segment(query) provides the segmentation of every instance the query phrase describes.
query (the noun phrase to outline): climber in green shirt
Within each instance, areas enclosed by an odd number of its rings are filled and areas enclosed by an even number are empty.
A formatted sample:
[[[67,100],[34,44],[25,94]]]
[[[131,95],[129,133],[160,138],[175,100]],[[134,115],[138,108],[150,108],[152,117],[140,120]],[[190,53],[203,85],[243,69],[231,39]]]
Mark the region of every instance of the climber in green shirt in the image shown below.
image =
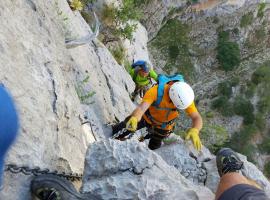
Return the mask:
[[[157,73],[152,69],[150,69],[145,60],[139,60],[135,62],[130,66],[132,67],[129,72],[132,78],[136,85],[135,89],[131,96],[132,101],[134,101],[136,96],[138,95],[142,98],[148,88],[149,84],[152,84],[151,78],[157,81],[158,77]]]

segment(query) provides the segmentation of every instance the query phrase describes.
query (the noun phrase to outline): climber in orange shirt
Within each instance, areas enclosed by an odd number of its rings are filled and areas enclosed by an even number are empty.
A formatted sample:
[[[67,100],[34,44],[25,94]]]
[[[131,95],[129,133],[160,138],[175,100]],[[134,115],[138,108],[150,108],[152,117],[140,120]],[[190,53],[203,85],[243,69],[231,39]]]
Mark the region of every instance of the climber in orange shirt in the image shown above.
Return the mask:
[[[202,127],[202,119],[194,103],[194,93],[192,88],[186,83],[184,81],[182,75],[167,76],[163,75],[159,75],[158,84],[149,89],[144,96],[142,102],[132,113],[132,114],[123,121],[113,127],[113,137],[116,139],[124,140],[127,136],[140,129],[146,127],[149,133],[146,138],[150,139],[149,144],[149,148],[153,150],[159,148],[163,139],[170,135],[174,129],[175,121],[179,115],[179,110],[184,110],[192,120],[192,128],[189,129],[186,135],[186,139],[192,139],[194,146],[198,151],[201,150],[202,145],[200,140],[199,133]],[[119,131],[123,131],[122,133],[118,135]]]

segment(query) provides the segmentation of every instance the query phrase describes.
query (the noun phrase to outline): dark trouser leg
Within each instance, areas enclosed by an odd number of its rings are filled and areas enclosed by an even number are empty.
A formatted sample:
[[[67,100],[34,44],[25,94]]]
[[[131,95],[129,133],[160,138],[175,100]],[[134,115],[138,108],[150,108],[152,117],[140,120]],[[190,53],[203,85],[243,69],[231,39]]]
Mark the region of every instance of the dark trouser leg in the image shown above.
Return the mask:
[[[149,149],[154,150],[160,148],[162,141],[162,139],[152,138],[151,138],[148,145]]]
[[[161,144],[163,139],[167,137],[170,133],[170,131],[166,130],[159,129],[155,129],[150,131],[152,132],[150,138],[151,136],[151,138],[148,145],[149,149],[154,150],[160,148]]]
[[[268,199],[263,191],[260,187],[255,181],[247,179],[247,178],[240,174],[236,172],[230,172],[225,174],[220,178],[220,182],[216,193],[216,200],[241,199],[243,199],[240,197],[246,197],[245,199],[254,199],[266,200]]]

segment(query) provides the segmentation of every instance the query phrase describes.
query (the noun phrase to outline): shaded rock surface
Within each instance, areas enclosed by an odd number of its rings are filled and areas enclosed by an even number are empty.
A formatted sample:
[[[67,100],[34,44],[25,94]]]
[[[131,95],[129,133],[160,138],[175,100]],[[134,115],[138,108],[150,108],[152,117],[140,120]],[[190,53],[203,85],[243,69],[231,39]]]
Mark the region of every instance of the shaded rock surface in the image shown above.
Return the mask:
[[[89,147],[86,157],[82,191],[100,195],[104,199],[186,199],[213,199],[214,197],[213,193],[208,189],[204,187],[196,185],[183,177],[177,169],[169,165],[158,155],[153,151],[149,150],[143,143],[139,143],[132,140],[123,142],[111,140],[94,143],[94,144]]]
[[[91,43],[71,49],[66,49],[65,40],[80,38],[93,33],[78,11],[72,12],[65,0],[47,1],[35,0],[2,0],[0,7],[0,82],[10,90],[16,102],[21,122],[20,136],[7,156],[6,163],[13,163],[32,167],[36,166],[60,171],[82,173],[86,150],[89,145],[86,158],[82,191],[98,194],[103,199],[211,199],[215,196],[208,188],[196,185],[205,185],[213,191],[218,180],[214,163],[206,161],[214,157],[205,149],[204,155],[197,155],[190,145],[186,146],[181,140],[169,146],[164,146],[156,151],[150,151],[146,145],[133,140],[122,142],[107,139],[111,133],[111,129],[105,124],[122,120],[135,108],[128,95],[134,90],[134,84],[124,68],[118,64],[105,46],[96,39]],[[6,172],[4,188],[0,193],[0,199],[11,200],[27,200],[31,198],[28,186],[33,176],[28,176]],[[162,5],[152,6],[149,15],[157,18],[146,28],[152,38],[161,25],[163,20],[170,11],[170,6],[182,7],[187,1],[162,1]],[[143,26],[139,24],[139,28],[135,34],[134,43],[127,45],[129,59],[149,59],[146,47],[147,34]],[[252,165],[247,162],[247,175],[262,183],[269,194],[269,184],[266,178]],[[201,95],[207,93],[220,77],[224,77],[224,73],[219,76],[213,75],[208,88],[204,90],[197,89]],[[119,1],[97,1],[99,7],[105,3],[112,2],[119,3]],[[209,58],[207,63],[209,68],[216,60]],[[205,45],[214,48],[212,41],[206,41]],[[209,79],[205,79],[197,85],[202,85]],[[211,37],[217,33],[211,32]]]
[[[205,179],[206,181],[206,176],[207,176],[205,168],[202,167],[202,163],[204,160],[197,159],[196,154],[195,156],[189,148],[189,145],[184,143],[184,141],[180,139],[179,139],[174,143],[169,145],[165,145],[161,148],[156,150],[155,152],[160,155],[167,164],[176,168],[184,177],[198,185],[204,185]]]
[[[81,192],[89,192],[93,194],[97,194],[103,199],[119,198],[120,199],[150,199],[154,198],[161,199],[177,199],[177,191],[181,191],[184,194],[182,199],[190,198],[194,198],[194,195],[202,199],[209,199],[211,195],[207,198],[205,197],[210,194],[208,190],[202,190],[197,188],[208,188],[215,194],[220,179],[217,170],[215,158],[205,147],[199,155],[193,148],[190,143],[185,144],[180,140],[174,144],[170,145],[163,145],[160,149],[153,151],[147,149],[144,143],[139,143],[135,140],[130,140],[123,142],[111,140],[93,143],[89,148],[86,157],[83,184]],[[247,161],[245,156],[239,154],[240,158],[244,161],[244,167],[242,174],[260,184],[268,196],[269,194],[269,182],[255,165]],[[189,189],[193,188],[193,195],[187,196],[185,190],[186,185]],[[179,188],[175,191],[175,187],[170,184],[176,184]],[[177,183],[179,180],[181,184]]]
[[[133,105],[128,96],[134,86],[129,76],[125,71],[123,67],[118,65],[108,50],[98,41],[72,49],[66,49],[65,40],[83,37],[92,31],[78,12],[72,12],[65,0],[53,1],[45,1],[17,0],[12,2],[7,0],[0,5],[1,20],[0,43],[0,80],[10,91],[16,102],[20,118],[21,124],[19,137],[9,153],[5,164],[12,163],[32,167],[38,166],[42,169],[47,168],[67,172],[82,173],[85,154],[88,145],[96,139],[106,138],[110,131],[104,124],[114,121],[115,118],[122,119],[132,110]],[[31,177],[20,174],[16,175],[6,172],[4,188],[0,193],[0,199],[24,200],[30,199],[29,184]],[[92,91],[96,94],[87,97]],[[82,122],[87,124],[82,126]],[[88,77],[87,81],[83,82]]]

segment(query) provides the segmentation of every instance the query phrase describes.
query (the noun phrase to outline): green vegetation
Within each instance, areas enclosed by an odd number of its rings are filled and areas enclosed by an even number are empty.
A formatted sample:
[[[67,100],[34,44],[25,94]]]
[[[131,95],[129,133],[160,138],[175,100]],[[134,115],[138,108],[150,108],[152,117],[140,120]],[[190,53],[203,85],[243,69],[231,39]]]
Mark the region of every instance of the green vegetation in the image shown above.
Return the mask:
[[[217,24],[219,23],[219,19],[216,15],[215,17],[214,15],[212,23]]]
[[[83,10],[83,5],[81,1],[82,0],[72,0],[70,4],[71,9],[74,10],[78,10],[79,11]]]
[[[232,94],[232,84],[231,86],[230,82],[226,81],[225,82],[219,83],[218,86],[218,93],[221,94],[222,94],[227,97],[230,98]]]
[[[255,35],[257,39],[257,40],[262,41],[267,35],[264,27],[261,27],[261,28],[255,31]]]
[[[212,153],[213,151],[213,153],[220,149],[228,140],[228,136],[229,136],[227,131],[223,126],[215,125],[210,125],[206,123],[201,131],[201,138],[203,142],[203,144],[207,146]]]
[[[266,5],[266,3],[260,3],[258,7],[258,10],[257,17],[262,18],[264,16],[264,12]]]
[[[219,111],[223,116],[228,117],[232,116],[234,113],[232,104],[230,103],[228,97],[226,96],[221,96],[219,97],[212,102],[211,107],[213,109],[215,109]]]
[[[164,144],[169,145],[173,143],[177,142],[177,138],[166,138],[164,139],[163,140]]]
[[[269,178],[270,176],[270,161],[266,163],[264,167],[264,172],[265,176]]]
[[[237,151],[247,156],[247,158],[249,161],[254,163],[255,165],[257,161],[256,162],[256,157],[254,160],[255,153],[257,149],[258,148],[254,145],[250,143],[245,144],[244,146],[242,146],[241,150],[239,150]]]
[[[103,9],[102,14],[102,19],[105,23],[108,28],[112,31],[114,36],[118,38],[128,39],[131,40],[133,32],[135,31],[137,27],[137,23],[130,23],[129,20],[138,20],[140,19],[142,14],[137,6],[136,1],[134,0],[123,0],[122,3],[123,3],[121,7],[119,8],[114,7],[113,5],[107,6]]]
[[[70,5],[71,9],[74,10],[82,11],[84,7],[85,6],[90,3],[92,3],[96,1],[97,0],[71,0]]]
[[[123,63],[125,68],[127,72],[129,72],[131,68],[131,63],[125,58]]]
[[[270,154],[270,138],[264,138],[263,142],[259,145],[259,150],[264,153]]]
[[[132,0],[123,0],[121,5],[118,9],[112,5],[106,5],[102,11],[102,21],[105,26],[101,34],[104,37],[100,38],[106,45],[109,42],[114,42],[117,44],[109,48],[112,54],[118,63],[123,65],[125,56],[125,50],[122,44],[122,39],[127,39],[131,40],[133,36],[133,32],[137,29],[137,24],[129,21],[135,20],[136,21],[141,18],[141,13],[138,7],[141,3],[146,3],[151,0],[142,0],[138,1]]]
[[[239,30],[238,28],[234,28],[232,31],[234,34],[238,35],[240,31]]]
[[[266,121],[265,117],[263,113],[257,113],[255,117],[255,124],[261,132],[262,131],[263,131],[266,125]]]
[[[110,49],[111,52],[118,64],[121,65],[123,64],[125,57],[125,50],[122,44],[118,44],[118,45]]]
[[[233,77],[230,81],[231,86],[234,87],[238,85],[240,81],[239,77]]]
[[[166,17],[163,18],[162,23],[162,24],[167,23],[168,20],[174,18],[174,15],[178,13],[181,13],[183,11],[183,7],[171,7]]]
[[[208,111],[208,113],[207,111],[205,115],[207,119],[208,117],[209,119],[214,118],[214,113],[210,111]]]
[[[249,80],[246,84],[246,88],[243,90],[245,90],[244,93],[245,94],[247,98],[252,98],[254,96],[256,89],[257,86],[252,82],[250,81]]]
[[[258,94],[260,98],[260,99],[257,104],[257,108],[260,113],[264,115],[265,115],[270,112],[270,63],[268,62],[266,62],[256,70],[253,74],[251,79],[254,84],[259,85],[258,90]]]
[[[140,6],[149,4],[152,0],[136,0],[135,2],[135,6],[137,7],[141,7]]]
[[[243,154],[247,156],[249,161],[253,161],[254,163],[253,156],[256,149],[256,148],[254,145],[250,144],[248,144],[248,140],[249,142],[255,135],[258,131],[257,127],[254,125],[246,125],[239,131],[241,132],[234,133],[230,139],[224,146],[230,147],[238,152]]]
[[[97,1],[98,0],[81,0],[81,1],[85,7],[87,4],[91,4]]]
[[[179,20],[175,19],[170,19],[160,30],[155,38],[151,41],[150,45],[156,49],[167,58],[167,62],[164,69],[168,73],[170,73],[172,69],[176,68],[178,72],[183,74],[187,79],[192,78],[193,74],[193,65],[190,58],[189,53],[190,43],[191,43],[188,36],[190,31],[189,25],[183,24]]]
[[[270,63],[266,63],[264,64],[255,71],[252,76],[252,82],[255,84],[264,83],[268,83],[266,82],[270,81]]]
[[[233,106],[235,114],[239,115],[243,117],[244,117],[244,124],[251,124],[253,123],[255,119],[254,113],[254,108],[250,101],[242,97],[237,97],[234,102],[234,106]]]
[[[188,0],[187,3],[187,5],[198,3],[198,0]]]
[[[247,38],[244,44],[244,47],[250,49],[254,49],[256,47],[256,43],[254,41],[253,42],[251,38]]]
[[[250,12],[242,16],[240,23],[240,27],[243,28],[247,27],[247,26],[252,24],[253,20],[253,12]]]
[[[175,135],[180,136],[183,140],[185,138],[186,134],[186,132],[185,131],[181,129],[182,130],[176,130],[174,131]]]
[[[215,109],[219,109],[217,110],[222,109],[223,106],[224,108],[224,104],[227,104],[228,100],[229,99],[225,96],[221,96],[219,97],[212,102],[212,108]]]
[[[85,87],[86,85],[89,81],[90,77],[88,76],[86,76],[86,78],[79,82],[75,88],[78,96],[81,102],[81,103],[89,105],[94,103],[94,101],[90,101],[90,98],[96,94],[96,92],[92,91],[93,92],[89,91],[85,91]]]
[[[226,113],[230,113],[230,115],[236,114],[242,116],[244,119],[244,123],[242,127],[239,132],[232,134],[232,137],[228,141],[221,145],[230,147],[243,154],[247,156],[249,161],[256,162],[254,152],[259,151],[266,154],[270,154],[270,135],[264,135],[266,126],[267,118],[270,112],[270,61],[267,61],[264,63],[255,70],[251,77],[251,80],[246,82],[246,84],[242,84],[241,89],[241,94],[237,97],[228,101],[231,97],[231,90],[230,90],[232,86],[238,85],[239,80],[235,79],[231,81],[227,81],[223,82],[218,85],[218,97],[212,103],[212,108],[218,110],[222,115],[226,116]],[[258,145],[250,142],[254,141],[254,137],[260,135],[263,137],[263,142]],[[258,100],[256,105],[251,104],[251,100],[255,95]],[[227,39],[229,35],[225,33],[220,37]],[[270,164],[266,165],[266,168],[270,174]],[[228,104],[231,105],[230,111],[226,110],[228,108]]]
[[[229,41],[229,32],[225,31],[221,31],[218,37],[217,58],[219,62],[219,63],[224,70],[227,71],[233,70],[234,68],[240,64],[240,49],[238,44],[234,42]]]
[[[258,111],[262,113],[269,113],[270,107],[270,98],[269,91],[267,95],[266,93],[266,95],[261,97],[261,98],[257,104]]]

